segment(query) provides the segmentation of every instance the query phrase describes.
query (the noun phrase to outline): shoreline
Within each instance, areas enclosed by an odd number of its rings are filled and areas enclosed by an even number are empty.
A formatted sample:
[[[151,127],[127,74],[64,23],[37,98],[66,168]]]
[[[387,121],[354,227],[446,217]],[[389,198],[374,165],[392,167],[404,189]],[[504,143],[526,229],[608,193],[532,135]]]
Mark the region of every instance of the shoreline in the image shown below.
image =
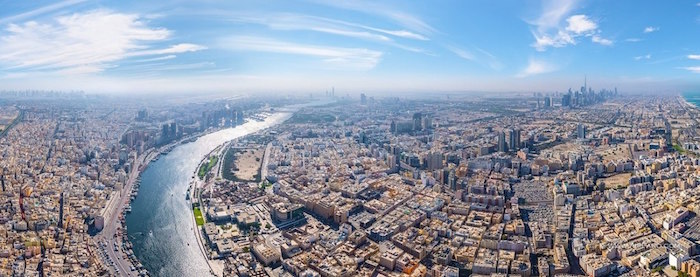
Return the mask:
[[[115,263],[111,265],[103,260],[103,264],[107,267],[110,273],[114,273],[115,269],[119,270],[119,275],[134,276],[140,275],[140,271],[148,272],[142,265],[140,260],[136,257],[132,249],[126,250],[120,245],[127,242],[131,244],[127,231],[125,218],[126,214],[125,208],[133,201],[131,197],[134,193],[138,193],[138,188],[133,187],[140,176],[147,169],[151,162],[158,159],[163,155],[168,153],[178,146],[195,141],[201,137],[227,128],[211,128],[204,131],[186,136],[168,144],[157,147],[150,148],[142,153],[140,157],[137,157],[134,166],[124,187],[112,193],[108,202],[105,207],[101,212],[102,215],[109,215],[107,223],[102,231],[95,236],[96,240],[101,241],[113,242],[120,246],[114,251],[111,251],[111,245],[107,244],[106,249],[102,251]],[[134,271],[124,267],[124,263],[126,267],[135,267]],[[118,198],[116,206],[113,201],[114,197]],[[133,256],[136,263],[130,259]],[[117,234],[121,231],[121,235]]]
[[[279,114],[284,117],[278,123],[259,129],[247,134],[228,140],[217,146],[207,154],[203,156],[198,165],[192,172],[191,179],[189,187],[191,188],[189,193],[190,199],[186,201],[190,204],[188,207],[193,229],[199,244],[201,244],[200,250],[207,261],[210,271],[214,275],[211,265],[211,260],[207,254],[200,229],[196,224],[196,222],[192,208],[192,203],[194,194],[197,187],[196,183],[203,183],[203,181],[196,179],[198,178],[197,173],[202,162],[215,151],[218,149],[226,149],[220,147],[234,141],[269,129],[284,123],[292,117],[299,109],[298,105],[286,106],[278,109],[270,115]],[[175,144],[171,146],[170,150],[172,150],[179,145],[190,139],[195,138],[197,139],[203,136],[229,129],[233,129],[251,122],[247,120],[242,124],[232,127],[227,127],[208,129],[205,131],[189,137],[183,138]],[[304,106],[309,104],[313,105],[314,102],[304,104],[299,105]],[[127,232],[122,233],[128,240]],[[223,163],[223,159],[220,159],[219,163]],[[123,225],[125,226],[126,220],[124,219]],[[144,268],[143,269],[148,273],[148,269]],[[144,172],[147,166],[144,166],[143,168]],[[137,256],[136,260],[141,263]],[[140,171],[137,178],[141,175]]]
[[[698,109],[698,106],[693,103],[689,102],[683,94],[679,94],[678,96],[684,104],[690,107]]]
[[[196,235],[200,250],[206,259],[211,272],[214,276],[218,276],[211,265],[212,260],[207,253],[209,246],[205,245],[203,235],[201,229],[204,226],[197,226],[194,214],[192,210],[192,204],[194,203],[195,191],[207,183],[205,180],[200,180],[197,174],[199,169],[208,157],[219,151],[225,151],[229,145],[236,141],[252,135],[254,135],[284,123],[292,116],[290,116],[277,124],[245,135],[225,142],[216,147],[202,158],[196,168],[194,169],[192,177],[193,181],[189,184],[191,188],[190,193],[190,199],[188,200],[190,204],[190,211],[192,224]],[[197,201],[205,219],[206,217],[206,213],[201,203],[201,200],[198,195]],[[216,166],[217,170],[216,179],[220,174],[221,166]],[[223,159],[219,159],[219,163],[223,164]],[[288,112],[292,115],[296,112]],[[267,148],[264,154],[267,155]]]
[[[208,161],[208,157],[219,151],[224,150],[233,140],[224,143],[218,146],[208,153],[202,158],[193,172],[191,179],[194,180],[190,182],[189,191],[190,215],[192,227],[201,253],[205,258],[211,274],[215,276],[219,276],[212,265],[213,259],[210,258],[207,249],[209,245],[205,245],[201,229],[204,226],[197,226],[196,219],[193,210],[193,204],[197,203],[199,207],[206,224],[206,213],[203,209],[200,196],[196,195],[196,191],[203,185],[206,184],[206,174],[205,176],[205,180],[201,180],[198,175],[199,169],[204,163]],[[223,163],[223,159],[219,159],[217,164]],[[197,201],[193,202],[196,196]],[[221,276],[223,276],[223,272],[221,272]]]

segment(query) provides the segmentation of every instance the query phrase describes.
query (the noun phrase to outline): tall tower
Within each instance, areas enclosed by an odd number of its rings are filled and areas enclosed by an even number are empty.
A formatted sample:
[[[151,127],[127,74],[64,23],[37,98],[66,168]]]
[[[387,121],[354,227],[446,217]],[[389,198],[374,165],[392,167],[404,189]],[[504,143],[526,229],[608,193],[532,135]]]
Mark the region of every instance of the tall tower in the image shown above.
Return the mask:
[[[65,193],[63,192],[62,191],[60,196],[59,203],[59,212],[58,227],[60,228],[64,228],[63,224],[64,210],[64,201]]]
[[[518,129],[511,129],[509,132],[509,147],[512,151],[516,151],[519,150],[520,144],[520,130]]]
[[[498,149],[496,149],[500,152],[507,152],[508,149],[507,148],[506,136],[504,132],[502,131],[501,131],[498,136]]]

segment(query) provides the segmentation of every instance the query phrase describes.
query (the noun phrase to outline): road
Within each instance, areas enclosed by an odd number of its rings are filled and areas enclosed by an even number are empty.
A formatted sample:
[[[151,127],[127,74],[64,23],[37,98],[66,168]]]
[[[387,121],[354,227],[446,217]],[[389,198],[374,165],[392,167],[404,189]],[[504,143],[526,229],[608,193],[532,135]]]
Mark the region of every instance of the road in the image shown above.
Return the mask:
[[[120,221],[122,220],[121,214],[125,206],[129,203],[132,189],[142,169],[141,167],[157,155],[153,151],[149,151],[136,160],[128,177],[126,184],[118,194],[110,201],[105,209],[105,227],[95,238],[101,246],[100,249],[107,257],[106,265],[111,261],[115,264],[109,269],[113,273],[120,276],[137,276],[138,272],[130,270],[133,265],[122,248],[122,237],[120,233],[122,224]]]
[[[264,154],[263,161],[261,165],[261,178],[260,180],[264,182],[266,179],[268,172],[268,166],[270,153],[272,145],[272,143],[271,142],[266,145],[266,146]]]

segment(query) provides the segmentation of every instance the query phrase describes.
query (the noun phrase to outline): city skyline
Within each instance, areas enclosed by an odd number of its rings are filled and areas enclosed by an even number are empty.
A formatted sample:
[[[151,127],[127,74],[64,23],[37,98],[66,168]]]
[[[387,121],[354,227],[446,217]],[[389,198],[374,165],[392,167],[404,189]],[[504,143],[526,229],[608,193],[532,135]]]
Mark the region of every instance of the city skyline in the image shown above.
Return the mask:
[[[564,92],[572,83],[579,84],[585,75],[594,89],[617,87],[626,92],[691,92],[700,89],[700,42],[700,2],[680,1],[672,4],[651,2],[560,1],[502,2],[494,3],[451,1],[441,3],[348,1],[344,2],[305,1],[290,3],[278,1],[263,3],[170,2],[164,3],[68,0],[62,1],[3,2],[0,19],[0,90],[83,90],[89,93],[117,92],[122,94],[152,92],[227,92],[238,93],[279,92],[320,93],[334,86],[342,93],[449,92],[471,91],[492,92]]]

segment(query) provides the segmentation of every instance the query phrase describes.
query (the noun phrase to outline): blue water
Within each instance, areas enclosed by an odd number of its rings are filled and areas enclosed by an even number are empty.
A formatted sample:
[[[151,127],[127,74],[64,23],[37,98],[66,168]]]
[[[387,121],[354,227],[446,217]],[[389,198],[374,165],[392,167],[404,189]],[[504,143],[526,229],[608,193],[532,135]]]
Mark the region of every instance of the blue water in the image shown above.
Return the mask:
[[[152,276],[206,276],[210,274],[205,258],[199,249],[193,228],[191,209],[185,196],[189,183],[200,160],[213,149],[227,141],[270,127],[282,122],[291,116],[291,112],[281,112],[272,115],[262,122],[252,121],[236,127],[223,130],[203,136],[193,142],[176,147],[169,154],[150,164],[141,176],[141,184],[138,196],[132,203],[132,211],[126,218],[128,233],[135,254]]]
[[[682,96],[690,103],[696,106],[696,107],[700,107],[700,92],[687,92],[682,94]]]

